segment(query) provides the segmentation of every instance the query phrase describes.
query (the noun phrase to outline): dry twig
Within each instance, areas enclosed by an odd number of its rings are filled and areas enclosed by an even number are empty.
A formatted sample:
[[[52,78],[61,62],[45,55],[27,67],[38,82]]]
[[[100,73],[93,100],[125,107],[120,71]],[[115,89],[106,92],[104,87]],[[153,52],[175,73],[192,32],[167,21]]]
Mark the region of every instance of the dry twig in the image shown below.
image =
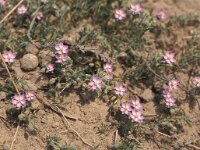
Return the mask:
[[[89,145],[87,146],[94,147],[92,145],[85,141],[85,139],[73,128],[71,126],[69,122],[61,110],[56,106],[55,106],[59,111],[61,113],[64,120],[63,121],[64,123],[68,128],[70,130],[78,136],[84,144]],[[67,121],[67,125],[66,123]]]
[[[41,7],[42,6],[38,7],[36,11],[34,12],[34,16],[29,27],[27,34],[27,36],[30,42],[37,47],[40,48],[40,46],[36,43],[34,42],[31,36],[31,31],[33,27],[38,13],[41,8]]]
[[[9,70],[7,65],[4,60],[2,55],[0,52],[0,58],[2,61],[2,63],[6,70],[10,78],[10,80],[11,80],[14,87],[17,93],[20,94],[20,93],[14,80]]]
[[[68,114],[60,113],[59,109],[60,110],[58,107],[52,104],[49,104],[46,99],[45,101],[44,98],[43,98],[37,94],[36,93],[37,100],[43,105],[49,109],[50,109],[54,112],[57,113],[57,114],[62,116],[63,115],[67,118],[72,120],[75,121],[77,120],[77,118],[72,116],[66,115]]]
[[[152,131],[154,131],[159,134],[169,138],[172,138],[172,136],[166,134],[159,131],[154,128],[146,127],[148,126],[143,126],[143,127]]]
[[[10,150],[12,150],[14,143],[16,139],[19,128],[20,124],[20,122],[18,122],[18,124],[13,138],[10,148]]]
[[[22,0],[17,4],[16,4],[14,8],[0,21],[0,25],[1,24],[14,12],[17,8],[17,7],[21,5],[24,0]]]
[[[117,144],[118,130],[117,129],[115,133],[114,144]]]
[[[148,53],[145,63],[146,61],[147,68],[148,70],[161,80],[166,81],[168,81],[168,79],[164,77],[161,76],[154,71],[151,67],[150,61],[151,61],[150,55],[150,51],[148,51]]]

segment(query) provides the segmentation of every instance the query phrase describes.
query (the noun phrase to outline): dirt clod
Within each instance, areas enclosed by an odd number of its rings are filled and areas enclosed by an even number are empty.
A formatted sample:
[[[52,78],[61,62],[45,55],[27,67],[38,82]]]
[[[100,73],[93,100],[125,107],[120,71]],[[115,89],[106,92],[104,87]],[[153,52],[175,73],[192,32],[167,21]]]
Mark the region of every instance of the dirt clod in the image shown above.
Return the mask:
[[[32,108],[34,109],[38,109],[40,105],[39,101],[35,100],[32,102]]]
[[[26,54],[26,56],[25,54],[21,60],[21,68],[25,71],[32,71],[37,67],[39,63],[38,64],[38,60],[37,56],[36,56],[32,54]]]
[[[34,45],[30,43],[26,46],[26,52],[31,54],[35,54],[34,55],[38,54],[39,51],[37,47]]]
[[[55,122],[52,124],[52,128],[56,128],[61,124],[59,122]]]
[[[149,101],[153,100],[154,96],[154,94],[151,89],[145,89],[143,93],[142,92],[141,96],[145,101]]]
[[[0,94],[0,100],[2,100],[6,98],[6,93],[1,91]]]

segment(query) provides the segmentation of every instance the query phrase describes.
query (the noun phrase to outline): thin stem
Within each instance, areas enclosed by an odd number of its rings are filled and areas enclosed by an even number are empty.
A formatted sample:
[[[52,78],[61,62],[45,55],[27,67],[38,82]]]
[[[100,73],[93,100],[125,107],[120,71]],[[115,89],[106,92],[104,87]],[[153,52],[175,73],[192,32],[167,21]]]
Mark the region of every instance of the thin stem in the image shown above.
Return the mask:
[[[5,62],[3,57],[1,53],[0,54],[0,58],[2,61],[2,63],[6,70],[10,78],[10,80],[11,80],[14,87],[17,93],[20,94],[20,93],[14,80],[10,72],[6,63]]]
[[[14,143],[16,139],[19,128],[20,124],[20,122],[19,122],[14,135],[11,145],[9,150],[12,150]]]
[[[1,25],[12,13],[16,10],[19,5],[21,5],[24,0],[22,0],[16,5],[15,6],[1,21],[0,22]]]
[[[41,8],[41,7],[40,5],[34,13],[34,16],[31,22],[30,26],[28,30],[27,36],[30,42],[37,47],[40,48],[40,46],[32,40],[31,33],[31,31],[33,27],[38,13]]]

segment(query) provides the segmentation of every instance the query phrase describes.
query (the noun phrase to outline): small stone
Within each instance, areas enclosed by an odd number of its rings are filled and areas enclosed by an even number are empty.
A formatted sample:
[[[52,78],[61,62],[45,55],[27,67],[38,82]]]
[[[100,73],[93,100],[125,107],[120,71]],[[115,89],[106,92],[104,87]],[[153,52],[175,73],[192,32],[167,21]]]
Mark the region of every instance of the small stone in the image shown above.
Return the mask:
[[[38,60],[37,56],[36,56],[32,54],[26,54],[26,56],[25,54],[21,60],[21,68],[25,71],[32,71],[37,67],[39,63],[38,64]]]
[[[142,92],[141,96],[144,100],[149,101],[154,99],[154,94],[151,89],[145,89],[143,93]]]
[[[27,53],[34,54],[34,55],[38,54],[39,51],[37,47],[34,45],[30,43],[25,47],[27,48],[25,48]]]
[[[38,111],[37,114],[39,116],[44,116],[45,115],[45,111],[42,109]]]
[[[49,80],[49,84],[52,85],[56,83],[57,79],[58,78],[52,78]]]
[[[33,109],[39,109],[40,105],[40,102],[38,100],[34,100],[34,102],[33,100],[31,104],[32,108]]]
[[[2,100],[6,99],[6,93],[2,91],[1,93],[0,91],[0,100]]]
[[[45,124],[49,123],[48,122],[48,119],[45,115],[43,118],[42,116],[41,122]]]
[[[52,125],[53,128],[55,128],[59,126],[61,124],[58,122],[54,122]]]

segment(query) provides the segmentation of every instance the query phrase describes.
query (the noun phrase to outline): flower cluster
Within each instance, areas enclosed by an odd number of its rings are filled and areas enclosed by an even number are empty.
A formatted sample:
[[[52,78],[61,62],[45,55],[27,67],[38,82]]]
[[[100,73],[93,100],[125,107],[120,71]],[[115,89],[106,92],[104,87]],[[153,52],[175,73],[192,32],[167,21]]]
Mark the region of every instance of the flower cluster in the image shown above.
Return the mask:
[[[143,107],[141,103],[139,98],[135,98],[129,101],[130,102],[125,102],[121,103],[120,109],[121,113],[129,116],[132,122],[140,123],[144,118],[142,114]]]
[[[171,92],[172,91],[170,91],[167,89],[166,88],[163,92],[164,102],[165,103],[167,107],[171,107],[175,104],[176,100],[173,96]]]
[[[192,80],[192,84],[196,87],[200,87],[200,76],[196,76],[198,77],[194,77]]]
[[[127,15],[124,9],[122,8],[120,9],[116,9],[114,14],[116,19],[121,21],[121,20],[125,19]],[[140,14],[142,12],[142,8],[140,4],[131,4],[130,7],[130,11],[133,15],[138,14]]]
[[[12,97],[11,103],[18,109],[23,108],[26,104],[26,103],[31,101],[35,99],[36,99],[35,93],[32,91],[28,91],[24,94],[18,94],[20,95],[17,94]]]
[[[58,42],[55,46],[56,52],[56,57],[57,61],[55,62],[60,63],[62,63],[67,61],[67,59],[68,55],[67,57],[68,50],[68,46],[63,44],[61,41],[59,44]]]
[[[103,86],[103,80],[105,79],[106,81],[109,80],[113,79],[113,65],[111,63],[107,63],[103,65],[103,70],[105,74],[103,74],[103,77],[105,78],[102,78],[94,76],[91,78],[88,84],[88,89],[92,91],[99,90],[101,90]],[[116,86],[112,89],[114,90],[114,94],[118,97],[122,97],[126,92],[126,88],[121,84],[116,84]]]
[[[9,63],[13,63],[16,56],[15,52],[14,54],[11,50],[9,51],[7,51],[2,54],[3,57],[5,62]]]
[[[166,62],[167,63],[171,65],[176,62],[176,57],[175,59],[176,55],[177,54],[166,51],[165,53],[164,51],[164,56],[163,57]]]
[[[25,5],[21,5],[17,10],[17,13],[21,15],[26,13],[28,9]]]
[[[112,64],[108,63],[104,64],[103,68],[106,74],[106,76],[105,76],[107,80],[111,80],[113,77],[113,69]]]
[[[88,84],[89,89],[93,91],[98,90],[100,90],[102,87],[102,79],[97,77],[93,76]]]
[[[176,79],[175,78],[171,79],[168,83],[168,87],[164,89],[166,90],[163,91],[164,103],[165,103],[167,107],[171,107],[175,104],[176,100],[173,96],[173,93],[174,91],[179,89],[179,81]]]
[[[157,11],[156,16],[157,19],[162,21],[166,20],[168,16],[167,12],[163,9],[161,9]]]
[[[127,15],[124,9],[122,8],[118,9],[116,9],[114,13],[115,18],[120,21],[126,18]],[[168,14],[166,10],[162,8],[160,9],[156,12],[156,18],[159,20],[163,21],[167,19],[168,18]],[[142,10],[143,10],[141,4],[131,4],[130,7],[130,11],[133,15],[140,14],[141,14]]]

